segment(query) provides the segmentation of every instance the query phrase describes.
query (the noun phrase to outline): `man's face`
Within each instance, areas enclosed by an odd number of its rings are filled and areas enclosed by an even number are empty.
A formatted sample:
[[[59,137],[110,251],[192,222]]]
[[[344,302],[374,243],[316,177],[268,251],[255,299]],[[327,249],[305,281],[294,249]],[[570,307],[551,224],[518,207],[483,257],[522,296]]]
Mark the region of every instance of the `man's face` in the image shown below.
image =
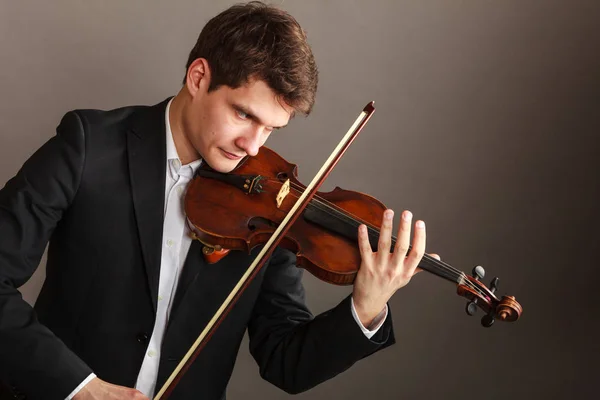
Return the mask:
[[[245,155],[254,156],[265,142],[273,130],[285,126],[288,122],[292,113],[293,109],[277,98],[272,89],[262,80],[251,80],[248,84],[235,89],[224,85],[211,92],[207,92],[206,83],[200,86],[198,90],[184,109],[182,121],[185,134],[190,143],[208,165],[220,172],[231,172]]]

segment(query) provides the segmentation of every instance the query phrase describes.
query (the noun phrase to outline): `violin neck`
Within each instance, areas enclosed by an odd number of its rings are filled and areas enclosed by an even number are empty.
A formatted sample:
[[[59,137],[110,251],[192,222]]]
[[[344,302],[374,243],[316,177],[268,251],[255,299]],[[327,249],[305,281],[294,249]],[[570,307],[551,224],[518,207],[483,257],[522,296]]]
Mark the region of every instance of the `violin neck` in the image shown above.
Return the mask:
[[[304,219],[334,233],[338,234],[356,243],[358,242],[358,228],[361,223],[344,212],[334,208],[328,207],[313,200],[306,208],[303,214]],[[456,284],[460,284],[464,281],[465,274],[446,263],[425,254],[418,266],[418,267],[435,275],[450,281]],[[368,235],[373,251],[377,251],[379,239],[379,229],[368,226]],[[391,251],[393,252],[397,239],[394,235],[392,238]]]
[[[443,278],[456,284],[462,284],[465,278],[465,274],[461,271],[454,268],[448,264],[434,258],[426,254],[425,254],[422,259],[418,266],[418,267],[439,277]]]

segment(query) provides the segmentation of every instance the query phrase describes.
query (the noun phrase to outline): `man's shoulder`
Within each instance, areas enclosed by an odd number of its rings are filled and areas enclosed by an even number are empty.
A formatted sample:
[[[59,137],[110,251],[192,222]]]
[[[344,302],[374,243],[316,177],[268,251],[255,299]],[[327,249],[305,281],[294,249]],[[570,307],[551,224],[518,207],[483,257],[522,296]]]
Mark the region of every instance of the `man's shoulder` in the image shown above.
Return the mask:
[[[128,120],[139,111],[148,109],[152,106],[142,105],[131,105],[107,110],[97,109],[76,109],[68,112],[65,116],[72,115],[76,115],[85,129],[86,128],[100,126],[108,126],[122,123]]]
[[[64,138],[79,143],[85,143],[86,150],[102,152],[106,148],[112,148],[116,146],[122,146],[128,132],[134,132],[139,136],[141,131],[146,135],[164,132],[164,128],[160,130],[161,122],[164,126],[165,110],[169,98],[155,105],[133,105],[106,110],[98,109],[77,109],[67,112],[63,117],[57,129],[57,133]]]

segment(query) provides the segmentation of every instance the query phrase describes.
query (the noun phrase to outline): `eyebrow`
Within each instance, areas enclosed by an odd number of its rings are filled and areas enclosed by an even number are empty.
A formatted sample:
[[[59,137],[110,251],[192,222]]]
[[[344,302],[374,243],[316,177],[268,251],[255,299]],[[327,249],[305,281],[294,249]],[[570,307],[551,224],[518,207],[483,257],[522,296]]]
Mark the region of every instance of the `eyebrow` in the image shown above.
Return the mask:
[[[267,126],[263,121],[247,108],[241,105],[237,104],[232,104],[233,107],[237,110],[242,112],[248,116],[248,118],[249,118],[262,125]],[[283,128],[287,126],[287,123],[286,125],[280,126],[276,126],[270,127],[275,130]]]

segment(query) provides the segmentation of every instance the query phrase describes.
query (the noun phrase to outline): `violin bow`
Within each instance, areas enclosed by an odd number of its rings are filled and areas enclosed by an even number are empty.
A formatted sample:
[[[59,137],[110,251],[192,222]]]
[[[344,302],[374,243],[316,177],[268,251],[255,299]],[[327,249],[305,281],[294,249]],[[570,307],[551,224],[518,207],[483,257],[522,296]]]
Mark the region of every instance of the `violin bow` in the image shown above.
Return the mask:
[[[272,254],[274,250],[309,203],[331,171],[371,117],[375,110],[374,101],[367,104],[318,172],[302,194],[243,275],[193,344],[164,384],[154,400],[167,399],[174,389],[184,374],[189,368],[223,320],[228,314],[248,285],[249,285]]]

